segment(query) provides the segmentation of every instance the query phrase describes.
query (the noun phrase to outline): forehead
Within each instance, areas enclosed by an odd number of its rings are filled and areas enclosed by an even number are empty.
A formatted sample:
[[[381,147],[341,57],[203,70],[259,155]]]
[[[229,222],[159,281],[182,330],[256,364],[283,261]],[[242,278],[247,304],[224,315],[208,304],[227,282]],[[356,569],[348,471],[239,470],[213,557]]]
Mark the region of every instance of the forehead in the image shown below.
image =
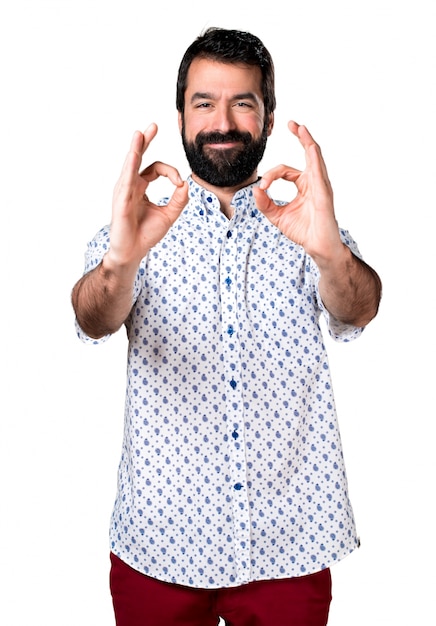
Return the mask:
[[[196,58],[192,62],[189,68],[187,76],[187,84],[185,94],[185,98],[188,102],[193,93],[209,93],[219,97],[227,96],[228,97],[242,93],[252,93],[263,101],[262,86],[262,75],[259,67],[244,64],[224,63],[205,58]]]

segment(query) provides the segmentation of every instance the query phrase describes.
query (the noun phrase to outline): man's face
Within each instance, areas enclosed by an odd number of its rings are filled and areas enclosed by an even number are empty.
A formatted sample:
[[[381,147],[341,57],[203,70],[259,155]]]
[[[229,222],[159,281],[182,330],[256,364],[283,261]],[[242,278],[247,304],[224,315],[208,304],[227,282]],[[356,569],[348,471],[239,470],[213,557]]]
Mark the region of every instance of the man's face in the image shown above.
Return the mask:
[[[266,124],[261,84],[261,72],[258,67],[223,63],[204,59],[194,59],[188,72],[184,114],[179,114],[179,124],[186,155],[194,175],[202,181],[218,187],[238,187],[254,181],[257,175],[257,167],[263,155],[267,138],[271,132],[273,123],[272,115]]]

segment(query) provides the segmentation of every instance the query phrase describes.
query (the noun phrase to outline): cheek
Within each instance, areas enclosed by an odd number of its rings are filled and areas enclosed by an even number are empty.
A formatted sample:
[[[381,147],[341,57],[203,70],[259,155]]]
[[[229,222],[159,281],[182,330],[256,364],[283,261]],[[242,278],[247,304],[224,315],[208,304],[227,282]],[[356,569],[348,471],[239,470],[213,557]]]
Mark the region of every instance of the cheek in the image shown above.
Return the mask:
[[[194,141],[196,136],[200,131],[205,130],[205,125],[199,120],[193,119],[185,116],[184,125],[184,130],[185,136],[188,141]]]
[[[262,134],[264,127],[264,120],[263,116],[259,115],[254,115],[251,119],[246,121],[246,129],[254,136],[258,137]]]

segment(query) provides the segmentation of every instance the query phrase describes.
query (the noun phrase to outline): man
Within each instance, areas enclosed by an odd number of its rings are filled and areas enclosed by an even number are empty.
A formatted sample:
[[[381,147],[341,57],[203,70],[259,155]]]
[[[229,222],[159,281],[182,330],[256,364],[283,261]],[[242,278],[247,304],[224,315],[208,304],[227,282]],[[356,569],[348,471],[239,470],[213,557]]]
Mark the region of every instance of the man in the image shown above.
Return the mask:
[[[280,165],[258,178],[257,169],[274,123],[274,70],[270,55],[258,38],[244,32],[209,29],[188,48],[178,71],[177,98],[180,131],[192,174],[185,182],[174,167],[157,161],[139,173],[143,154],[157,133],[156,125],[135,134],[114,193],[111,225],[101,230],[88,247],[85,275],[74,287],[72,296],[80,337],[95,344],[126,325],[129,341],[125,432],[116,499],[111,524],[111,591],[118,626],[216,625],[220,617],[233,626],[321,626],[327,623],[331,594],[330,566],[350,553],[358,544],[343,462],[327,357],[318,322],[322,314],[334,339],[346,342],[358,336],[378,310],[381,287],[377,274],[361,260],[355,243],[335,222],[332,191],[320,150],[306,128],[290,121],[289,129],[305,149],[306,171]],[[155,206],[146,196],[148,185],[164,175],[176,186],[172,197]],[[273,202],[267,191],[272,182],[281,178],[296,184],[298,194],[291,203]]]

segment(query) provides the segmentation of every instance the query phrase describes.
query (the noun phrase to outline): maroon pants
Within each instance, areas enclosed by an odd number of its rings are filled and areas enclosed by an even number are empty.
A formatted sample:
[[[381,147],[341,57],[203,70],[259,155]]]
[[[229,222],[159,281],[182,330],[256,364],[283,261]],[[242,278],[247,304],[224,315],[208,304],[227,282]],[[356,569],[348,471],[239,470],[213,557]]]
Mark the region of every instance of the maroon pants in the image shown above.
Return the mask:
[[[331,578],[329,569],[308,576],[286,579],[255,582],[237,587],[209,590],[187,587],[163,582],[146,576],[129,567],[115,555],[111,554],[110,584],[117,626],[218,626],[221,616],[227,626],[326,626],[331,598]]]

